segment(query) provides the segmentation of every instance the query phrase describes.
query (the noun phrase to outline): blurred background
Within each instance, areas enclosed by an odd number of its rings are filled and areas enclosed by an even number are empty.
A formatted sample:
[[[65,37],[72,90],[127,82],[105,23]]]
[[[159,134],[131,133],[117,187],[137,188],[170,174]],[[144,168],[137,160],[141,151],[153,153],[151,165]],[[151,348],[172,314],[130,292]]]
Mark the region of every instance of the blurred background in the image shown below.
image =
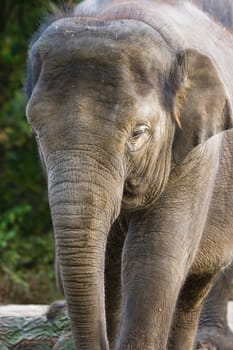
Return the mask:
[[[0,277],[0,304],[15,303],[48,303],[59,297],[56,287],[54,272],[54,247],[52,230],[47,199],[46,183],[43,176],[35,143],[25,117],[25,97],[23,88],[25,76],[28,45],[32,34],[39,26],[46,14],[55,10],[58,5],[60,7],[59,1],[33,0],[1,0],[0,25]],[[66,1],[61,2],[67,7],[71,7],[79,1]]]

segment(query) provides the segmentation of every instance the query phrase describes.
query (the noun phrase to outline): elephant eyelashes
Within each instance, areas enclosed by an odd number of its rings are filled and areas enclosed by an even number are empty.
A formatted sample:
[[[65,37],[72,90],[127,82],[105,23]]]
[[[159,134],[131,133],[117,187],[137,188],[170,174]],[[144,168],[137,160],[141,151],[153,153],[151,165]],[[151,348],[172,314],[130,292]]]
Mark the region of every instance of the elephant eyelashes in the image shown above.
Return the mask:
[[[138,126],[133,130],[132,139],[136,140],[142,136],[149,128],[147,125],[142,125]]]
[[[132,133],[132,134],[127,143],[127,144],[129,151],[134,152],[138,150],[148,141],[149,137],[149,129],[148,125],[139,125],[137,126],[136,126]]]

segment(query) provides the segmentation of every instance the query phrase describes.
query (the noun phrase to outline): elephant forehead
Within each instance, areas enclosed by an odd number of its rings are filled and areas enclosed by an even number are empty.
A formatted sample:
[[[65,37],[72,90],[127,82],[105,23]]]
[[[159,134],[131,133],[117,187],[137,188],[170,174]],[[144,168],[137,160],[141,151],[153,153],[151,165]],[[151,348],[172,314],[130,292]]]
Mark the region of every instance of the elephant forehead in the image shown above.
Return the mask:
[[[97,19],[88,19],[84,18],[68,17],[53,22],[41,35],[35,44],[34,48],[39,44],[42,59],[55,54],[62,55],[71,55],[78,52],[80,56],[88,55],[89,58],[92,55],[96,56],[96,52],[102,53],[102,59],[113,50],[118,50],[125,47],[129,51],[133,48],[138,48],[141,53],[146,53],[142,49],[144,48],[153,53],[153,49],[159,46],[161,50],[161,43],[164,41],[159,32],[147,24],[141,21],[131,19],[119,20],[110,20],[104,21]],[[103,48],[105,48],[106,52],[103,52]]]
[[[77,76],[86,80],[89,78],[101,82],[108,82],[113,85],[126,80],[144,85],[141,91],[145,91],[145,87],[154,87],[155,80],[161,79],[169,68],[171,59],[169,52],[164,44],[160,34],[146,24],[139,21],[131,20],[100,21],[96,20],[89,21],[78,18],[67,18],[56,21],[45,30],[36,42],[31,49],[31,61],[35,61],[39,59],[44,65],[51,78],[46,75],[47,80],[55,81],[54,76],[68,79],[77,78]]]
[[[132,123],[143,122],[152,118],[155,114],[160,114],[162,107],[159,96],[158,90],[152,90],[145,96],[139,95],[136,90],[130,85],[126,84],[120,87],[103,84],[92,85],[93,81],[89,82],[84,80],[83,84],[77,80],[71,82],[64,92],[64,84],[60,82],[56,83],[58,88],[53,88],[42,80],[37,86],[27,105],[27,115],[32,124],[40,119],[41,124],[44,120],[48,122],[56,119],[57,128],[61,124],[73,121],[78,119],[80,125],[88,127],[92,125],[96,127],[101,126],[103,121],[107,121],[116,122],[119,126],[126,127],[125,123],[130,126]],[[56,84],[53,80],[52,84]]]
[[[40,114],[41,119],[58,119],[62,122],[78,117],[82,123],[85,122],[89,125],[93,120],[93,125],[99,120],[104,120],[115,121],[124,125],[126,119],[131,125],[131,122],[142,122],[153,117],[154,114],[159,113],[165,104],[165,98],[162,82],[156,79],[150,80],[150,76],[142,76],[142,74],[133,73],[128,71],[128,66],[121,65],[117,68],[100,64],[95,64],[86,61],[51,69],[50,65],[45,65],[28,104],[27,110],[31,120],[37,119]]]
[[[65,109],[65,115],[75,111],[80,115],[99,116],[105,115],[111,120],[117,118],[123,120],[136,117],[140,118],[147,117],[151,112],[152,106],[164,104],[164,81],[171,62],[170,54],[158,33],[146,24],[133,20],[126,20],[105,22],[95,21],[89,22],[75,18],[67,18],[56,21],[44,32],[31,49],[31,66],[35,68],[39,59],[41,68],[38,80],[34,88],[31,100],[29,104],[38,107],[41,115],[45,114],[55,115],[54,110]]]

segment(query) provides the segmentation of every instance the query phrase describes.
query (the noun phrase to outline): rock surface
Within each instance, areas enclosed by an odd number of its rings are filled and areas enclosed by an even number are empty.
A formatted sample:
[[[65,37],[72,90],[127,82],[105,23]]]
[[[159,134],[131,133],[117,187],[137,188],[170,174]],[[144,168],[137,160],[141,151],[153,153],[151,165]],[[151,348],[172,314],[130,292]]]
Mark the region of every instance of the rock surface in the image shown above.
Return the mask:
[[[49,306],[47,305],[7,305],[5,306],[0,306],[0,317],[5,316],[16,316],[20,317],[39,316],[46,314],[49,308]]]
[[[0,350],[73,350],[70,331],[70,324],[65,305],[63,301],[59,301],[52,304],[50,307],[38,305],[39,306],[31,305],[26,306],[18,305],[9,305],[0,307]]]
[[[66,312],[66,308],[63,301],[56,301],[51,306],[43,305],[14,305],[0,306],[0,350],[73,350],[69,319]],[[233,302],[229,302],[228,307],[228,319],[230,327],[233,331]]]

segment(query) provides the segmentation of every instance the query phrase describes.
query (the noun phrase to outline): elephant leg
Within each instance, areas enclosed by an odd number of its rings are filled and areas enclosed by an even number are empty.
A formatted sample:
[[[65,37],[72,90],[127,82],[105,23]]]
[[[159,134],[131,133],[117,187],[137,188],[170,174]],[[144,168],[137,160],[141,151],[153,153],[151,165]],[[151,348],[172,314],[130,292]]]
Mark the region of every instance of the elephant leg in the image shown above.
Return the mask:
[[[233,334],[228,325],[227,318],[227,306],[231,291],[231,287],[233,275],[233,264],[223,272],[219,276],[211,290],[206,300],[201,313],[196,342],[197,342],[197,349],[204,349],[233,350]]]
[[[185,165],[185,175],[179,176],[174,172],[174,179],[171,178],[166,190],[157,202],[151,207],[145,210],[140,210],[130,213],[129,226],[122,253],[122,314],[119,334],[114,350],[167,350],[169,333],[171,328],[179,295],[187,276],[189,275],[197,254],[200,242],[205,228],[212,191],[214,173],[207,177],[205,172],[201,172],[206,168],[206,152],[202,152],[205,157],[199,157],[194,167],[189,168],[187,159]],[[181,348],[172,348],[178,350],[192,350],[195,336],[193,331],[187,339],[187,334],[181,329],[178,340]],[[201,289],[205,296],[214,276],[203,276],[207,280]],[[196,306],[197,314],[194,318],[196,328],[200,310]],[[179,174],[183,174],[181,170],[183,165],[179,169]]]
[[[177,304],[172,326],[169,339],[169,343],[168,350],[178,350],[183,349],[188,350],[192,350],[194,341],[198,326],[198,324],[202,306],[207,295],[211,287],[213,281],[215,277],[215,275],[208,273],[199,274],[191,274],[187,279],[181,291]]]
[[[186,240],[188,235],[184,235],[177,231],[170,232],[166,229],[160,231],[160,219],[163,225],[169,225],[170,217],[163,218],[159,213],[155,224],[149,220],[146,225],[144,219],[137,213],[137,218],[138,222],[131,222],[126,238],[123,250],[122,259],[122,315],[119,335],[114,350],[166,350],[170,327],[171,325],[179,292],[183,284],[183,279],[190,265],[190,256],[187,252],[189,248],[182,239]],[[192,348],[188,347],[184,350],[189,350]]]
[[[64,291],[63,284],[61,276],[59,261],[57,254],[56,253],[55,263],[56,279],[57,289],[58,287],[59,292],[63,295],[64,295]]]
[[[117,333],[119,328],[121,307],[121,261],[122,249],[125,237],[122,226],[119,225],[119,221],[116,221],[112,227],[109,234],[108,238],[105,261],[105,299],[106,309],[107,331],[110,349],[113,349]]]

